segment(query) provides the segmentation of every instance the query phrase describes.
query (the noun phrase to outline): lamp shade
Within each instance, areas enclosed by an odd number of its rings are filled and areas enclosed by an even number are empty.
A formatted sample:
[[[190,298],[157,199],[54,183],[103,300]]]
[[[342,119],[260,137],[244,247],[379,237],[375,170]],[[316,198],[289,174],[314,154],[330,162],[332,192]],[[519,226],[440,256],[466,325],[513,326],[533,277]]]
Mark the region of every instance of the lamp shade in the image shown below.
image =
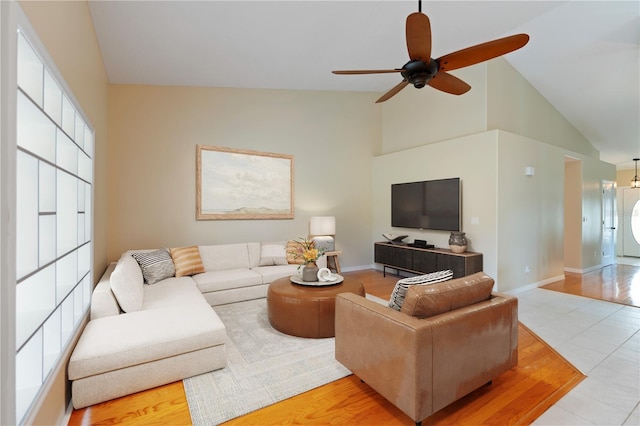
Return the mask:
[[[318,217],[310,217],[310,235],[322,236],[335,235],[335,217],[331,216],[322,216]]]

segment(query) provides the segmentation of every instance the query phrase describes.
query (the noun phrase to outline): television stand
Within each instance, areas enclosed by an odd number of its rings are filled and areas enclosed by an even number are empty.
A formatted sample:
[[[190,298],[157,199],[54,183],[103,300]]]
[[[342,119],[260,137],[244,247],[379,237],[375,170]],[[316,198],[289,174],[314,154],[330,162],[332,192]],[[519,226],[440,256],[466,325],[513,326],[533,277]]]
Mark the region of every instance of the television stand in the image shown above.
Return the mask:
[[[453,278],[461,277],[482,271],[483,267],[483,254],[474,252],[454,253],[448,249],[424,248],[412,247],[406,244],[393,244],[386,242],[375,242],[374,247],[374,262],[383,265],[383,275],[386,276],[386,268],[395,269],[398,273],[402,271],[418,274],[424,274],[449,269],[453,271]]]
[[[432,249],[436,248],[435,247],[433,244],[421,245],[415,245],[414,243],[410,243],[406,245],[414,248]]]

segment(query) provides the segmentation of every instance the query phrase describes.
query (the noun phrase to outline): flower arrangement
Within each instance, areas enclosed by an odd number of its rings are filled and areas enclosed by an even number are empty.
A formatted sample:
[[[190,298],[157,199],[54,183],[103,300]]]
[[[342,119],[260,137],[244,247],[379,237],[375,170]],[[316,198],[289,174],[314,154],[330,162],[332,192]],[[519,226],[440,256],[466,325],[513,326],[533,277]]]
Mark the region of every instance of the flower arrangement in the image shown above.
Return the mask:
[[[289,253],[297,260],[302,260],[302,265],[308,265],[315,264],[320,257],[324,254],[324,251],[316,248],[314,241],[311,241],[306,238],[299,238],[299,241],[296,242],[298,246],[296,250]]]

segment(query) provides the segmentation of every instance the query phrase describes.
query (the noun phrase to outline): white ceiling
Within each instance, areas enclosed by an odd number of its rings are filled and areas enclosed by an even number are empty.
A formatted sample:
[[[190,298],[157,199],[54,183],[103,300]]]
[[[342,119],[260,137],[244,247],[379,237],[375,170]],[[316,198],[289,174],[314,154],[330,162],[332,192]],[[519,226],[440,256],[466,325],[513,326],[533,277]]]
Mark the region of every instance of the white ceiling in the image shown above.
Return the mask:
[[[405,41],[405,18],[417,9],[418,1],[302,1],[90,1],[89,5],[108,76],[111,83],[320,90],[340,90],[385,92],[400,81],[397,74],[339,76],[329,73],[335,69],[383,69],[401,67],[408,59]],[[523,31],[532,37],[527,46],[506,56],[507,60],[551,102],[601,153],[601,159],[624,169],[633,168],[632,157],[640,157],[640,1],[423,1],[422,9],[431,19],[434,58],[465,47]]]

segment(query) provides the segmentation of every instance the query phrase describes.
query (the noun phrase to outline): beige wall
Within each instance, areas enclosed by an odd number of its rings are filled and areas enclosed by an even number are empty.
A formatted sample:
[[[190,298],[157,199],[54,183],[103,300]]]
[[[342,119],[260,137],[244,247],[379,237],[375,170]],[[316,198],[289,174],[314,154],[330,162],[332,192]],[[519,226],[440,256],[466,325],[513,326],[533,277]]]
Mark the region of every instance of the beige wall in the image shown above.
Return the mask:
[[[113,85],[110,91],[109,118],[109,260],[115,260],[127,249],[288,239],[307,236],[309,217],[317,215],[332,215],[336,217],[336,248],[344,251],[339,261],[345,268],[371,264],[371,158],[380,146],[380,106],[373,104],[371,93],[356,93],[180,87],[162,87]],[[225,220],[195,221],[196,144],[220,146],[295,155],[295,218],[291,220]]]
[[[497,58],[486,63],[488,68],[487,91],[487,130],[499,129],[563,148],[599,160],[599,153],[583,135],[579,132],[525,79],[513,68],[505,58]]]
[[[572,208],[580,210],[586,222],[580,222],[580,239],[571,244],[571,251],[582,251],[563,266],[583,270],[599,266],[602,260],[602,230],[600,225],[602,213],[601,180],[615,180],[615,166],[599,161],[599,153],[591,143],[578,131],[502,57],[488,62],[487,105],[487,129],[501,129],[537,141],[537,151],[546,153],[537,160],[545,166],[545,176],[544,191],[548,193],[554,188],[561,188],[564,177],[563,168],[563,159],[565,155],[582,160],[581,191],[581,201],[579,205],[572,204]],[[555,276],[561,270],[559,262],[564,252],[557,252],[557,244],[559,240],[553,233],[563,230],[554,228],[551,211],[555,217],[565,216],[555,203],[551,205],[546,204],[544,216],[550,223],[541,223],[548,230],[543,248],[538,258],[542,269],[532,277],[540,282]],[[573,222],[566,225],[571,229],[578,226]],[[508,181],[500,178],[501,188]],[[513,159],[518,158],[519,153],[513,152]],[[550,199],[540,199],[541,202],[549,203]],[[571,195],[569,200],[573,200],[576,195]],[[545,229],[539,229],[539,233],[544,233]],[[579,266],[573,263],[579,259]],[[504,161],[512,160],[505,157]],[[527,281],[532,278],[524,277]]]
[[[581,248],[582,242],[582,165],[581,161],[573,159],[566,159],[565,164],[565,178],[564,183],[565,201],[564,222],[565,226],[564,235],[564,258],[565,268],[576,271],[582,269],[582,252]]]
[[[563,148],[596,159],[600,156],[598,150],[568,121],[504,58],[498,58],[487,62],[451,72],[471,85],[471,90],[461,96],[453,96],[428,87],[418,90],[409,86],[384,104],[384,116],[381,154],[393,152],[489,130],[503,130]]]
[[[616,174],[616,177],[617,187],[621,188],[626,187],[630,187],[631,180],[634,178],[635,174],[635,167],[634,169],[626,170],[618,170]]]
[[[94,278],[96,282],[106,267],[107,231],[106,221],[107,169],[107,123],[108,83],[87,3],[83,1],[21,1],[20,5],[87,117],[95,131],[94,211]],[[46,394],[26,423],[47,425],[59,423],[64,415],[69,395],[66,378],[66,360],[57,371]]]
[[[483,252],[485,271],[494,276],[501,291],[511,291],[542,283],[563,275],[564,268],[564,156],[570,155],[584,162],[580,203],[577,209],[585,212],[589,222],[580,225],[583,238],[577,248],[582,258],[580,268],[589,268],[601,261],[599,246],[602,231],[597,221],[601,214],[600,180],[615,177],[615,167],[599,161],[599,152],[503,58],[499,58],[464,70],[458,75],[472,85],[472,91],[462,96],[452,96],[425,89],[421,91],[408,88],[383,105],[383,152],[374,161],[374,209],[372,237],[375,241],[381,232],[406,233],[412,238],[426,239],[441,247],[446,247],[447,234],[390,228],[389,183],[459,176],[463,177],[463,227],[472,241],[472,250]],[[535,167],[535,176],[526,177],[523,170],[528,166]],[[461,141],[476,141],[467,147]],[[469,196],[470,189],[477,199],[472,201]]]
[[[428,86],[418,89],[408,86],[391,99],[383,103],[383,129],[382,137],[383,149],[381,153],[389,153],[421,146],[426,144],[479,133],[486,130],[486,65],[482,64],[451,72],[472,86],[472,90],[461,96],[455,96],[439,91]]]
[[[562,184],[564,177],[564,163],[563,152],[560,148],[528,138],[500,130],[497,155],[498,159],[498,262],[499,266],[498,281],[500,291],[508,291],[563,275],[563,260],[564,188]],[[532,167],[536,170],[533,176],[526,176],[525,167]]]
[[[462,189],[462,231],[466,232],[469,243],[468,250],[483,253],[484,270],[493,277],[497,276],[498,260],[496,256],[497,215],[496,204],[497,166],[496,157],[497,132],[493,131],[452,139],[445,142],[429,144],[419,147],[379,156],[373,160],[373,223],[372,234],[375,241],[382,241],[381,233],[405,234],[409,236],[405,241],[410,242],[417,238],[426,240],[437,247],[448,247],[449,232],[399,228],[391,228],[391,184],[454,177],[460,177]],[[475,217],[477,224],[472,223]]]

